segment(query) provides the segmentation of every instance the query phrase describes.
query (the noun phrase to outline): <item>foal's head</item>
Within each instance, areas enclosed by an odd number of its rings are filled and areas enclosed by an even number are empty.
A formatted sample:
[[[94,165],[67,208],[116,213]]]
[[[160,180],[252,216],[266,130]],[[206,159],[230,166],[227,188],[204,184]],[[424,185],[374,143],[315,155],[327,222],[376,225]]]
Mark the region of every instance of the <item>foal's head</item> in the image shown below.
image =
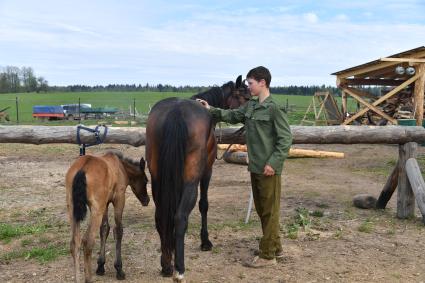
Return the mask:
[[[222,108],[229,109],[234,109],[239,107],[247,102],[251,97],[250,91],[245,83],[245,80],[242,80],[242,75],[238,76],[235,83],[231,82],[228,83],[222,86],[223,91],[225,100],[224,103],[224,107]]]
[[[145,173],[145,169],[146,163],[143,157],[141,158],[139,162],[133,160],[125,157],[121,154],[115,153],[120,159],[123,164],[128,176],[129,180],[129,184],[133,192],[143,206],[148,206],[150,199],[147,193],[147,187],[148,179]]]

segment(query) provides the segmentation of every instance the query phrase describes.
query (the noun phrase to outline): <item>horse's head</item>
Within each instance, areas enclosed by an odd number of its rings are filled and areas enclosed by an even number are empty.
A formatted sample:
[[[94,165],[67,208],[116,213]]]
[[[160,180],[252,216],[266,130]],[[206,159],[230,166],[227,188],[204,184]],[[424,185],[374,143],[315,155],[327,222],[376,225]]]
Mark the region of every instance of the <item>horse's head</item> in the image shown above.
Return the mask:
[[[145,170],[146,163],[143,157],[140,160],[138,168],[137,173],[130,177],[130,186],[133,192],[143,206],[147,206],[149,203],[150,199],[147,193],[147,187],[148,179],[146,175]]]
[[[223,108],[228,109],[234,109],[239,107],[247,102],[251,97],[250,91],[245,83],[245,80],[242,80],[242,75],[238,76],[235,83],[231,82],[228,83],[222,86],[222,88],[224,95],[224,103]]]

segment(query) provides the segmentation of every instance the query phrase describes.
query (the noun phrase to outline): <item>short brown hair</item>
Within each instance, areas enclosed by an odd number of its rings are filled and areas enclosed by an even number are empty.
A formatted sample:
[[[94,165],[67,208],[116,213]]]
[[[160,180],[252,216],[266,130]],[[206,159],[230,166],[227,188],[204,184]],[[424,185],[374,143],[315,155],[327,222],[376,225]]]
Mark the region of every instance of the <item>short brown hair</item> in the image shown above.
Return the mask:
[[[271,79],[271,75],[270,71],[266,68],[262,66],[260,66],[255,68],[254,68],[249,71],[246,77],[256,79],[254,80],[259,81],[263,79],[265,80],[267,88],[271,87],[270,86]]]

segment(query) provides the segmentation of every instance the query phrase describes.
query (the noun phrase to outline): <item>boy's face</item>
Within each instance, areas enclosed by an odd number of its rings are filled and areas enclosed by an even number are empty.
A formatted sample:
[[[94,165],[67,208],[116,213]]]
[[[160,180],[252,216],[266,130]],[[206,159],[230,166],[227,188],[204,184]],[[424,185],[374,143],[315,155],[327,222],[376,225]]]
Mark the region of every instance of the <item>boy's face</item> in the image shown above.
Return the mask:
[[[253,78],[249,78],[247,79],[248,85],[248,87],[250,91],[252,96],[258,96],[264,89],[266,84],[264,79],[262,79],[259,81],[258,81]]]

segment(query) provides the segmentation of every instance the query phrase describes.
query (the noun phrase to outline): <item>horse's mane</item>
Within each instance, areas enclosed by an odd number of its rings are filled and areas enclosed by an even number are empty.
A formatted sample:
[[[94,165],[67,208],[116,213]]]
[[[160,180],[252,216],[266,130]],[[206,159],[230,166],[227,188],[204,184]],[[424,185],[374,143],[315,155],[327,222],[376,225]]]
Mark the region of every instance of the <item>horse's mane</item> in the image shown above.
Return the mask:
[[[127,157],[123,155],[123,153],[117,150],[109,150],[108,149],[107,154],[109,153],[112,154],[116,156],[122,161],[128,163],[133,166],[137,168],[140,168],[140,162]]]
[[[222,85],[221,87],[215,86],[208,90],[197,94],[192,96],[191,99],[195,99],[199,98],[204,100],[208,102],[211,105],[215,107],[223,107],[224,102],[227,97],[231,92],[232,91],[225,93],[225,89],[228,88],[231,90],[234,88],[234,83],[233,81],[229,81],[228,83]]]

